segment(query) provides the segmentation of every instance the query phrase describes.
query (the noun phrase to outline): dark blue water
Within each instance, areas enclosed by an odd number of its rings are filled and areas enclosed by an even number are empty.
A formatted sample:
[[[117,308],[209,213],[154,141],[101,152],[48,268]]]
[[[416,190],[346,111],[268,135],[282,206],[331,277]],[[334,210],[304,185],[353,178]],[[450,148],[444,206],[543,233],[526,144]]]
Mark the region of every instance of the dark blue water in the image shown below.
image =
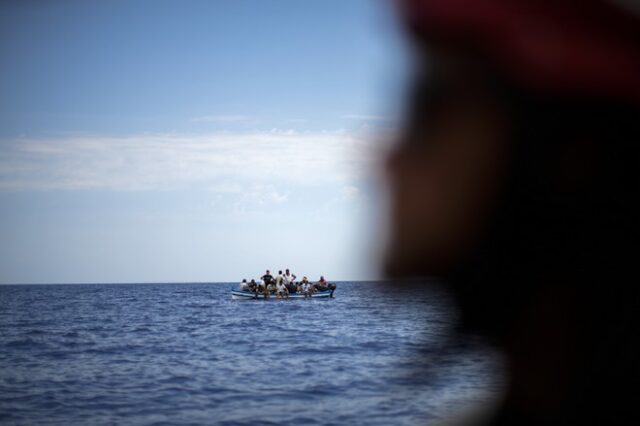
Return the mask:
[[[447,340],[456,317],[444,292],[430,287],[381,292],[378,284],[339,282],[335,300],[231,301],[229,284],[79,285],[0,286],[0,424],[208,424],[233,425],[280,424],[302,425],[327,424],[373,425],[433,424],[469,404],[493,399],[500,390],[496,357],[478,344]]]

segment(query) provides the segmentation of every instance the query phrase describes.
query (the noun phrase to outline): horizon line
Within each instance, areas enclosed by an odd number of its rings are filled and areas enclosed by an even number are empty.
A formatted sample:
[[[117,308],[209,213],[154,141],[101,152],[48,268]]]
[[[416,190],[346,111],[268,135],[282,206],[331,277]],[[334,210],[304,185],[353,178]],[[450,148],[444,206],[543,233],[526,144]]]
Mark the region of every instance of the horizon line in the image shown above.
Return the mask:
[[[237,284],[241,281],[143,281],[139,282],[63,282],[45,282],[11,283],[0,283],[0,286],[11,286],[34,285],[137,285],[162,284],[160,285],[169,284]],[[390,279],[380,278],[373,279],[348,279],[332,280],[328,282],[368,282],[387,281]]]

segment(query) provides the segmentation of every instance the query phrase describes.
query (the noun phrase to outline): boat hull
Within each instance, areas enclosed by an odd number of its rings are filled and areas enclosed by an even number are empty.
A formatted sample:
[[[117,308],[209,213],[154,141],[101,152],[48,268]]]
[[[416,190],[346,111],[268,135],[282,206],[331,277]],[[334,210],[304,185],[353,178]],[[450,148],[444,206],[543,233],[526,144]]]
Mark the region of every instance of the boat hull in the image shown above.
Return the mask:
[[[262,294],[257,294],[252,292],[246,291],[236,290],[232,290],[231,293],[232,299],[237,300],[264,300],[265,296]],[[311,295],[311,298],[316,299],[323,299],[332,298],[334,290],[329,290],[325,291],[317,292]],[[305,298],[304,294],[295,293],[289,295],[288,299],[303,299]],[[277,299],[276,295],[271,295],[267,300],[273,300]]]

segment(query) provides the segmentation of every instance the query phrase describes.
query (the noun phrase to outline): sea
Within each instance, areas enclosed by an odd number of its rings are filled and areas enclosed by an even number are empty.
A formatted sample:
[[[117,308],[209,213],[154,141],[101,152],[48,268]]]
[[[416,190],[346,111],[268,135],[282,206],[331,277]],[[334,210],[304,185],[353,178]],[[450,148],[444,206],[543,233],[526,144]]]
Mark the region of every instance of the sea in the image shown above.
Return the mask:
[[[435,425],[472,407],[491,405],[500,398],[504,385],[501,355],[479,338],[456,334],[457,312],[445,290],[433,282],[397,286],[390,282],[338,282],[334,299],[292,300],[232,300],[230,292],[235,283],[13,285],[0,285],[0,425]]]

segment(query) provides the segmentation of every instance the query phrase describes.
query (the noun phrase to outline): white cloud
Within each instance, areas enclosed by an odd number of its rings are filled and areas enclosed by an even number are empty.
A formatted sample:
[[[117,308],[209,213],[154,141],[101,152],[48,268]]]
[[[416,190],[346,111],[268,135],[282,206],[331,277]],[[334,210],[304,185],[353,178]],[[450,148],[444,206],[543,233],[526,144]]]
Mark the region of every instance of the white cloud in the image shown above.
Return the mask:
[[[241,199],[236,200],[235,205],[236,209],[242,208],[243,209],[247,206],[252,205],[256,205],[260,206],[285,203],[288,199],[288,195],[280,192],[275,186],[266,184],[254,184],[244,192]]]
[[[243,186],[237,183],[221,182],[223,183],[214,183],[213,185],[206,187],[207,191],[217,194],[237,194],[243,192]]]
[[[286,183],[283,187],[294,185],[314,185],[331,183],[342,186],[353,185],[370,167],[374,154],[365,138],[345,132],[296,133],[287,129],[270,132],[236,133],[221,133],[206,135],[135,135],[120,137],[72,135],[73,136],[30,139],[24,138],[0,141],[0,190],[72,190],[95,189],[118,190],[154,190],[201,189],[219,193],[238,193],[244,191],[247,183],[262,184]],[[286,201],[286,195],[274,190],[271,199],[280,202]]]

